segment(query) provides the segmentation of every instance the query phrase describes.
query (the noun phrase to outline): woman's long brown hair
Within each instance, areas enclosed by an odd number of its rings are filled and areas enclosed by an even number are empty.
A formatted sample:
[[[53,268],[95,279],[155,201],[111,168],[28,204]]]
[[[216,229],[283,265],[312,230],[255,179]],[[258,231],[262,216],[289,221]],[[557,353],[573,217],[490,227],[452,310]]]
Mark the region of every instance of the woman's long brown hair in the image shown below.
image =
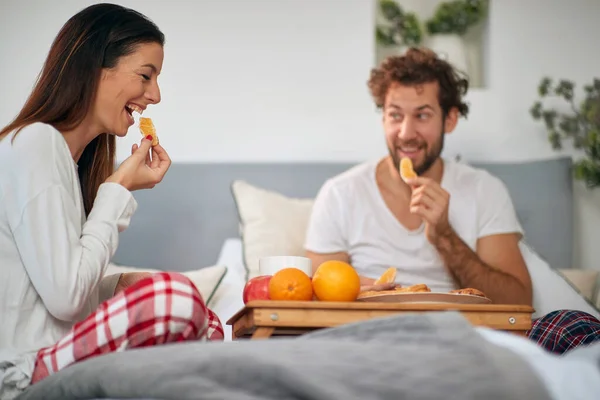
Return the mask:
[[[92,107],[103,69],[116,66],[120,57],[130,54],[142,43],[157,43],[164,46],[164,35],[155,24],[136,11],[113,4],[97,4],[84,9],[68,20],[55,38],[35,86],[27,101],[15,119],[0,131],[0,139],[16,130],[15,136],[25,126],[38,122],[49,124],[61,132],[72,130],[82,122]],[[84,150],[78,162],[78,171],[86,215],[90,213],[99,186],[114,172],[116,149],[115,135],[103,133],[90,142]]]

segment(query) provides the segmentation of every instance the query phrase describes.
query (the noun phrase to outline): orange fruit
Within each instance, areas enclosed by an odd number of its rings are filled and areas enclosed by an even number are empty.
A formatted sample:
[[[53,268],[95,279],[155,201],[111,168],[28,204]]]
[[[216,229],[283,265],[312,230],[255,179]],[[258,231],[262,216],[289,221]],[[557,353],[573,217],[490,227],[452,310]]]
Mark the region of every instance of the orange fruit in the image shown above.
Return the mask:
[[[145,137],[149,135],[152,136],[152,146],[156,146],[159,143],[157,135],[156,130],[152,121],[151,118],[140,117],[139,122],[139,127],[141,134]]]
[[[313,296],[313,292],[311,278],[304,272],[296,268],[285,268],[275,273],[272,277],[269,283],[269,298],[272,300],[285,300],[308,301],[312,300]]]
[[[322,262],[315,272],[312,280],[313,290],[318,300],[323,301],[328,301],[351,302],[356,300],[360,291],[360,280],[359,276],[355,270],[350,264],[341,261],[333,260]]]
[[[396,272],[396,268],[392,267],[390,267],[373,283],[376,284],[382,284],[391,283],[395,282]]]
[[[408,179],[416,178],[417,176],[413,168],[412,160],[409,158],[402,158],[400,162],[399,169],[402,179],[406,181]]]

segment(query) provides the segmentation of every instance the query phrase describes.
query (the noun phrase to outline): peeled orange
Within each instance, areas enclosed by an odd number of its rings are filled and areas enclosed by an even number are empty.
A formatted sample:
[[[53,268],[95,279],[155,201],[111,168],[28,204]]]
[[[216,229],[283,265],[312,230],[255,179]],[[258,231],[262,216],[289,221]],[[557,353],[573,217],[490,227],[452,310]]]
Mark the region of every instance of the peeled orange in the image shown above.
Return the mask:
[[[333,260],[322,262],[315,272],[312,280],[313,290],[318,300],[324,301],[351,302],[356,300],[360,291],[360,280],[359,276],[355,270],[350,264],[341,261]]]
[[[313,296],[313,291],[311,279],[306,273],[296,268],[285,268],[275,273],[271,278],[269,284],[269,298],[272,300],[285,300],[308,301],[312,300]]]
[[[409,158],[402,158],[399,167],[400,174],[403,180],[411,179],[417,177],[417,175],[413,168],[412,160]]]
[[[156,130],[152,121],[151,118],[140,117],[139,122],[139,129],[143,136],[148,136],[148,135],[152,136],[152,146],[156,146],[159,142],[157,135]]]
[[[376,284],[382,284],[391,283],[395,282],[396,272],[396,268],[392,267],[390,267],[373,283]]]

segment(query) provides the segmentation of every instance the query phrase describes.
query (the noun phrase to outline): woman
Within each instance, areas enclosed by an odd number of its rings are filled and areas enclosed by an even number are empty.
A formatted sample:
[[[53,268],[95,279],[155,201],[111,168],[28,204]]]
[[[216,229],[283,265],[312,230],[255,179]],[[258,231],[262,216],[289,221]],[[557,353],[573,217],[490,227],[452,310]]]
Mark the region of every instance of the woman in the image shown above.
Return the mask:
[[[0,397],[5,398],[73,363],[102,353],[183,340],[222,340],[222,325],[213,312],[207,309],[198,291],[188,279],[179,274],[128,274],[104,277],[107,266],[117,247],[118,233],[127,227],[137,205],[130,191],[152,188],[162,180],[171,163],[166,151],[146,138],[132,148],[131,156],[114,171],[115,136],[123,137],[134,123],[133,114],[161,101],[157,79],[162,67],[164,36],[155,25],[137,12],[116,5],[100,4],[86,8],[71,18],[63,27],[53,43],[36,86],[15,120],[0,132],[0,256],[2,272],[0,283]],[[101,304],[100,298],[111,298]]]

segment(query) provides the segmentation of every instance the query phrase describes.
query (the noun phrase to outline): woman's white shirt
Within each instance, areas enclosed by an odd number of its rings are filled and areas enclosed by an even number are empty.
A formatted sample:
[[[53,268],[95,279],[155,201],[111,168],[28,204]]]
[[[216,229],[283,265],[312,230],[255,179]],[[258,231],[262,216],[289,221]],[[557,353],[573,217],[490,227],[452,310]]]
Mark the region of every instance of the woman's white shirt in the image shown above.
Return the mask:
[[[130,191],[117,183],[103,183],[99,188],[92,211],[86,219],[77,167],[62,134],[48,124],[36,123],[23,128],[13,139],[14,132],[0,140],[0,254],[2,277],[0,284],[0,397],[4,390],[30,377],[36,352],[41,348],[52,345],[67,333],[73,325],[94,311],[99,303],[101,282],[109,263],[117,248],[119,235],[129,224],[137,204]]]

